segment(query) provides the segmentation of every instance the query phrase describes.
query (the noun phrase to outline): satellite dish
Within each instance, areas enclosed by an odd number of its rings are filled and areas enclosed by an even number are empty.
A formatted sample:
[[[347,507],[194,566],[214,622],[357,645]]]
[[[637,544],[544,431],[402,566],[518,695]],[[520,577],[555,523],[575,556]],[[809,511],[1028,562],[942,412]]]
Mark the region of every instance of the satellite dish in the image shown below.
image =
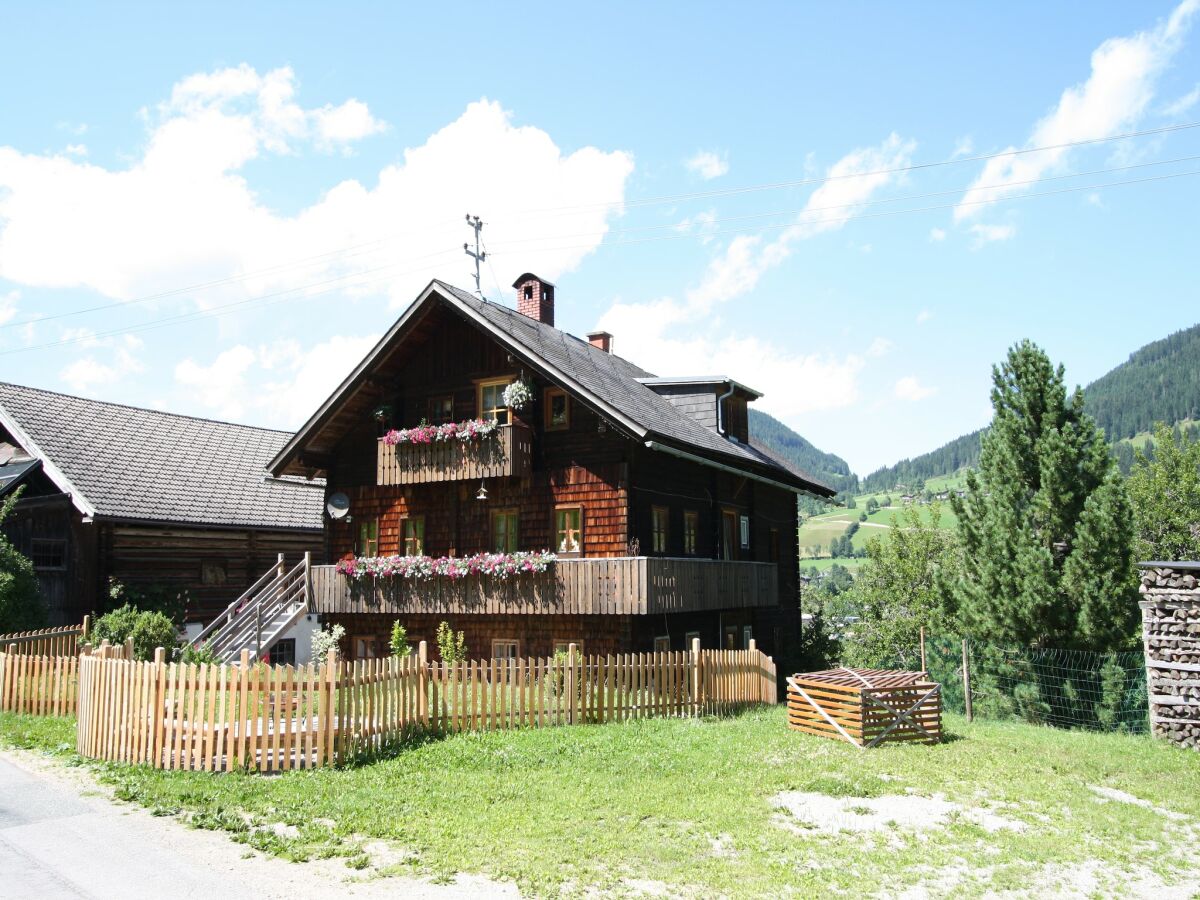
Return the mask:
[[[329,517],[335,520],[340,520],[346,517],[350,509],[350,501],[348,496],[343,492],[336,492],[329,497],[327,504],[327,510]]]

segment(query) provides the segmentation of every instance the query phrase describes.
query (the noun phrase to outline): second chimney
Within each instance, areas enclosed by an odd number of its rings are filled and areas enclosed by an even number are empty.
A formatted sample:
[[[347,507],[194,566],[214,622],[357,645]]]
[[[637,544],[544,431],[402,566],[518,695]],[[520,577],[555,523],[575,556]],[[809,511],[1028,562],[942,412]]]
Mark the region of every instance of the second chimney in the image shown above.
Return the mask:
[[[611,353],[613,335],[605,331],[595,331],[587,334],[587,339],[591,345],[607,353]]]
[[[517,291],[517,308],[519,313],[549,326],[554,326],[554,285],[529,272],[518,277],[513,286]]]

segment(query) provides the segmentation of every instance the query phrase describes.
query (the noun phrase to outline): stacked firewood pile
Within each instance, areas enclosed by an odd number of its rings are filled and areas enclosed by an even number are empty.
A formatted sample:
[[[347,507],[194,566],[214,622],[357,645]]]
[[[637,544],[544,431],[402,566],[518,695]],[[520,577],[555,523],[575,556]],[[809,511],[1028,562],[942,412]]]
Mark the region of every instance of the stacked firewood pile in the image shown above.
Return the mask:
[[[1141,582],[1143,630],[1152,731],[1156,735],[1192,748],[1200,748],[1200,562],[1143,564]]]

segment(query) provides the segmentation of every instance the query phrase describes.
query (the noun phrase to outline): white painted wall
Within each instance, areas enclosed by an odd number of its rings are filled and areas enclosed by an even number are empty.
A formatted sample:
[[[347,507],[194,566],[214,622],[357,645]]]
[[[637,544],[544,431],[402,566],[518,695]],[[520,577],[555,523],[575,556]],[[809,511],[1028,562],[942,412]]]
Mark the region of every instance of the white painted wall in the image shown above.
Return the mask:
[[[320,620],[318,615],[309,613],[281,635],[281,639],[295,639],[296,645],[295,657],[297,665],[306,665],[312,661],[312,637],[314,632],[320,630]],[[185,625],[185,636],[190,641],[194,641],[205,627],[203,623],[190,622]]]

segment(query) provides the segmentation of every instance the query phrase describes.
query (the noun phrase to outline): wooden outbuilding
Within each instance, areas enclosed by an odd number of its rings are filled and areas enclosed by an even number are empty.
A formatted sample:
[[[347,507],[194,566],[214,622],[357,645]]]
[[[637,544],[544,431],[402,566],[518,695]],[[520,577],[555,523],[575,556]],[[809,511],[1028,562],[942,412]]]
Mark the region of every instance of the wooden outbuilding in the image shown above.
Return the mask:
[[[808,733],[846,741],[860,748],[871,748],[887,742],[910,741],[936,743],[941,740],[941,685],[929,680],[927,673],[892,670],[842,668],[793,675],[787,678],[788,723],[790,728]]]

